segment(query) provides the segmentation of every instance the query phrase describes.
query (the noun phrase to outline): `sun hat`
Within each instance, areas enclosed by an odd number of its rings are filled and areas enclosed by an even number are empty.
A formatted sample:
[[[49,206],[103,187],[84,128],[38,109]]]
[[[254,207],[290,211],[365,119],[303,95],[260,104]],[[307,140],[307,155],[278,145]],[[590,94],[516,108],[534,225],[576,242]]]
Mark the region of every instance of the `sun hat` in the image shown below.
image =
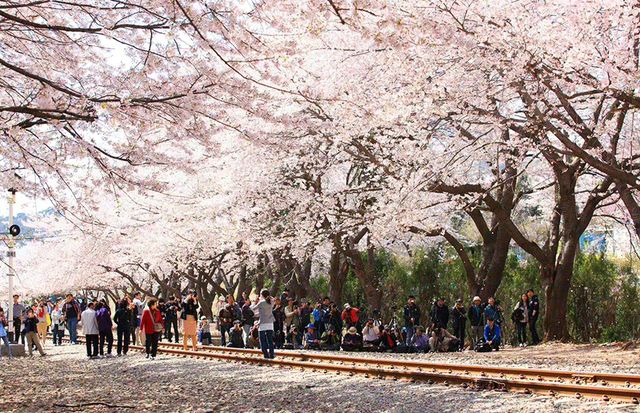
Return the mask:
[[[356,334],[357,333],[357,329],[355,327],[351,327],[348,329],[348,333],[352,334]]]

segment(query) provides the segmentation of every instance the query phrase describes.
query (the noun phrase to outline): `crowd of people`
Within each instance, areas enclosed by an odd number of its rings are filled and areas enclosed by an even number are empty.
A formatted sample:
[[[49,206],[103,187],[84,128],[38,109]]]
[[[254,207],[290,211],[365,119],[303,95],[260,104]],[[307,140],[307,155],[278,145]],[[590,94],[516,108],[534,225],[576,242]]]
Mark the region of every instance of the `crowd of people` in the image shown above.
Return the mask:
[[[143,299],[141,293],[127,294],[112,309],[105,300],[76,299],[71,293],[58,300],[41,300],[28,307],[22,304],[18,295],[13,296],[13,320],[16,333],[14,343],[20,338],[31,356],[36,349],[44,357],[44,345],[50,332],[54,346],[59,346],[68,331],[70,344],[78,344],[78,324],[85,335],[87,358],[111,357],[115,345],[116,356],[127,355],[130,344],[144,345],[147,358],[156,359],[159,340],[179,343],[181,329],[183,350],[197,351],[197,344],[213,345],[212,327],[215,323],[219,333],[220,345],[237,348],[261,348],[265,358],[273,358],[275,349],[291,349],[404,352],[438,352],[463,351],[467,348],[481,352],[499,350],[504,343],[502,327],[505,321],[502,307],[492,296],[484,303],[476,295],[467,309],[459,298],[450,309],[443,298],[437,299],[425,315],[413,296],[409,296],[402,312],[403,326],[394,314],[386,323],[377,309],[368,315],[360,309],[347,303],[341,306],[325,297],[315,304],[292,296],[288,290],[274,298],[266,288],[252,301],[244,293],[237,301],[230,294],[210,320],[201,307],[196,292],[191,292],[184,297],[154,298]],[[538,298],[532,289],[522,294],[510,317],[516,328],[518,346],[527,346],[527,329],[533,345],[540,343],[536,327],[540,309]],[[0,307],[0,344],[4,343],[11,358],[7,327],[7,317]]]

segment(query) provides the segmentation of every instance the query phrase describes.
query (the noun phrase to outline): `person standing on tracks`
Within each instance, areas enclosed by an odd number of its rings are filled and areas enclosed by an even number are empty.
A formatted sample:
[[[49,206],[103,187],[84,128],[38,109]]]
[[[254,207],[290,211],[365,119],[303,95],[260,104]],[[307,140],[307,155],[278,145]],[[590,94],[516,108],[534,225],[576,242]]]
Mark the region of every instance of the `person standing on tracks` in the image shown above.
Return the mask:
[[[135,292],[133,297],[133,303],[135,306],[136,312],[137,324],[136,333],[138,341],[143,345],[145,337],[140,328],[141,319],[144,309],[145,304],[140,297],[142,297],[141,292]]]
[[[188,340],[191,339],[192,347],[193,351],[197,351],[197,316],[198,308],[197,297],[190,293],[186,301],[183,306],[181,314],[181,317],[183,321],[183,348],[186,352],[188,348]]]
[[[275,298],[274,301],[273,313],[274,317],[274,344],[276,349],[282,349],[285,341],[284,325],[285,317],[284,307],[280,298]]]
[[[85,335],[85,339],[87,354],[87,358],[94,359],[98,357],[99,334],[99,330],[96,317],[95,304],[96,303],[90,302],[85,310],[81,314],[83,335]]]
[[[259,337],[261,349],[265,358],[272,359],[275,357],[274,350],[274,318],[273,311],[274,299],[270,295],[269,290],[263,289],[261,292],[260,297],[256,297],[255,302],[251,307],[251,309],[258,312],[259,324]]]
[[[26,316],[24,322],[24,329],[29,355],[32,356],[33,350],[34,345],[39,352],[41,356],[45,356],[44,351],[38,337],[37,330],[38,319],[35,314],[34,310],[30,308],[27,311]]]
[[[66,294],[66,300],[63,306],[62,311],[63,317],[69,331],[70,340],[71,344],[78,344],[77,337],[77,326],[79,321],[81,321],[81,310],[78,301],[74,298],[72,294]]]
[[[453,329],[453,335],[458,338],[459,344],[458,351],[463,351],[466,331],[466,321],[467,317],[463,303],[462,299],[457,299],[455,305],[451,310],[452,321]]]
[[[140,325],[141,333],[145,335],[145,347],[146,357],[155,360],[157,353],[159,338],[164,327],[164,320],[162,319],[162,315],[158,307],[158,301],[155,299],[148,299],[147,307],[143,312]]]
[[[419,308],[416,304],[415,296],[409,295],[407,302],[407,304],[404,308],[404,321],[406,332],[406,345],[409,346],[413,337],[415,333],[415,328],[420,325],[420,321],[421,313]]]
[[[130,320],[130,327],[129,332],[131,336],[131,344],[136,346],[136,332],[138,328],[137,308],[135,304],[131,301],[127,299],[128,308],[131,315]]]
[[[107,357],[112,357],[113,337],[112,329],[113,325],[110,310],[106,302],[100,301],[96,307],[96,319],[98,324],[99,336],[99,353],[102,358],[104,355],[104,345],[106,340],[107,348]]]
[[[169,300],[165,305],[165,337],[170,343],[172,340],[175,334],[175,343],[179,342],[178,322],[178,318],[179,302],[177,297],[176,297]]]
[[[114,315],[113,320],[117,325],[117,356],[126,355],[128,352],[130,338],[131,318],[135,318],[129,308],[129,304],[127,300],[123,299],[120,303]]]
[[[481,305],[481,299],[478,295],[473,298],[473,304],[469,308],[467,314],[471,327],[472,349],[475,349],[478,343],[482,339],[483,335],[484,327],[484,313],[483,309]]]
[[[234,316],[234,310],[231,305],[227,301],[220,310],[218,314],[219,324],[220,337],[221,341],[221,346],[226,347],[227,334],[229,334],[233,326]]]
[[[540,339],[537,330],[536,325],[540,310],[539,305],[539,299],[532,288],[527,291],[527,295],[529,299],[528,304],[528,310],[529,328],[531,333],[532,343],[534,345],[540,344]]]
[[[250,348],[249,344],[250,334],[251,328],[253,327],[255,319],[255,314],[251,307],[252,304],[250,300],[246,299],[241,310],[242,317],[241,322],[244,335],[244,344],[246,348]]]

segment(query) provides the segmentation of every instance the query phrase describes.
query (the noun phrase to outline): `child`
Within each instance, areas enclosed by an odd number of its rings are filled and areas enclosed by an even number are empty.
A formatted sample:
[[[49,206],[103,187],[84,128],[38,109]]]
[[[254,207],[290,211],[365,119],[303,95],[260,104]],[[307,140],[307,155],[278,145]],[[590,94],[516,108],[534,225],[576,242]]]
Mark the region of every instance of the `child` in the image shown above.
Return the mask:
[[[201,316],[198,337],[202,345],[212,345],[212,338],[210,330],[210,325],[208,320],[205,316]]]
[[[235,319],[234,325],[229,334],[230,336],[230,341],[227,345],[227,347],[238,348],[244,348],[244,342],[243,338],[244,332],[240,321]]]
[[[38,318],[36,316],[32,308],[27,311],[27,316],[24,322],[25,337],[27,341],[27,346],[29,351],[29,355],[32,356],[33,354],[33,346],[35,345],[39,352],[42,357],[46,355],[43,350],[37,333]]]

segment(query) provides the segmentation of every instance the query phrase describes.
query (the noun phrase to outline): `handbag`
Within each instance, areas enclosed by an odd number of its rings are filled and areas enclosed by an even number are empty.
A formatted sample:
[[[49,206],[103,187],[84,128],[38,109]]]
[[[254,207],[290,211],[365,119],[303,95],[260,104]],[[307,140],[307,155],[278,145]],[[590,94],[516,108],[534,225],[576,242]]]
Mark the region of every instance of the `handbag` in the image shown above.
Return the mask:
[[[156,319],[155,314],[152,313],[153,318],[154,332],[158,333],[163,331],[163,324],[159,322],[156,322]]]

